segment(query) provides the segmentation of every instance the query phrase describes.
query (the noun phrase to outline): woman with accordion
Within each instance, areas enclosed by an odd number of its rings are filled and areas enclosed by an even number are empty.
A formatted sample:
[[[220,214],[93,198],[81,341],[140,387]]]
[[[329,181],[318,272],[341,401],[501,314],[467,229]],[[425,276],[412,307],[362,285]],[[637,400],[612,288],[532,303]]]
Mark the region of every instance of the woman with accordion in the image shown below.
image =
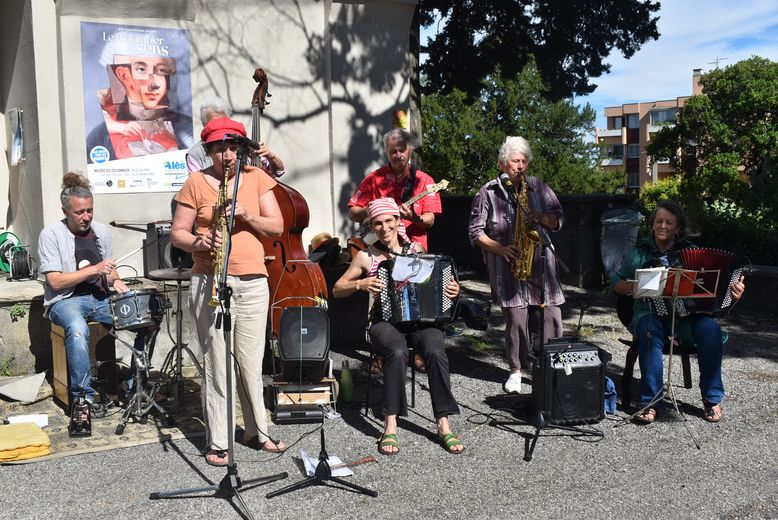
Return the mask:
[[[667,256],[696,246],[687,239],[687,221],[683,210],[671,201],[660,201],[648,220],[652,235],[627,254],[620,268],[613,276],[611,287],[617,295],[633,295],[635,288],[635,270],[641,268],[667,263]],[[722,417],[721,401],[725,395],[721,373],[724,340],[720,326],[711,314],[691,314],[676,319],[676,335],[683,340],[693,342],[697,346],[700,375],[700,386],[704,407],[703,418],[710,422],[719,422]],[[663,346],[672,329],[670,316],[661,316],[656,313],[649,300],[635,298],[633,308],[633,318],[629,327],[638,344],[640,370],[642,375],[640,405],[645,408],[663,389]],[[657,409],[649,406],[635,417],[638,422],[652,423],[657,418]],[[742,276],[728,287],[733,299],[738,300],[745,290]]]
[[[378,441],[378,451],[386,455],[395,455],[400,451],[397,436],[397,415],[407,416],[407,403],[405,391],[405,372],[408,365],[409,345],[422,355],[426,364],[433,411],[437,424],[438,440],[449,453],[461,453],[464,449],[462,442],[451,431],[447,416],[459,413],[459,408],[451,390],[448,360],[444,347],[445,332],[434,326],[418,326],[400,330],[394,325],[386,321],[376,321],[369,325],[370,340],[377,353],[384,356],[384,393],[382,407],[384,418],[384,431]],[[380,198],[368,203],[367,212],[371,227],[378,237],[377,242],[355,256],[348,269],[333,287],[333,297],[346,297],[358,291],[369,292],[374,306],[386,284],[376,276],[380,262],[393,259],[400,254],[425,253],[421,245],[408,239],[400,219],[400,209],[392,198]],[[459,284],[453,280],[443,289],[446,296],[453,299],[459,295]]]

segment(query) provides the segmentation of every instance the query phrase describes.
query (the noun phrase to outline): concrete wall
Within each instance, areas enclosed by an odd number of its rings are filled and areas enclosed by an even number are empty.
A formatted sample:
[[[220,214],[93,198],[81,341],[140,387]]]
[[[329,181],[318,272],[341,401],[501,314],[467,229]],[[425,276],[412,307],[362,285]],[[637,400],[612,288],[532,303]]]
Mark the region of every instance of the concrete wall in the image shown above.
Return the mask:
[[[0,187],[4,189],[3,201],[0,205],[0,225],[15,232],[23,243],[31,244],[37,241],[37,236],[44,223],[46,212],[41,207],[42,186],[41,171],[62,171],[61,136],[59,126],[58,85],[53,81],[39,82],[35,78],[53,78],[57,70],[56,47],[53,40],[35,38],[35,34],[56,34],[56,17],[47,2],[37,1],[10,0],[2,6],[2,57],[0,81],[2,96],[3,131],[6,157],[10,158],[5,116],[10,108],[20,107],[23,111],[24,139],[24,156],[26,160],[12,167],[8,159],[0,169],[2,176]]]
[[[81,21],[190,29],[192,45],[191,56],[193,111],[196,135],[201,129],[196,111],[201,99],[216,94],[229,101],[237,118],[249,126],[251,97],[256,86],[251,74],[260,65],[268,73],[271,97],[261,122],[262,138],[285,160],[288,172],[283,181],[301,192],[309,204],[312,225],[302,234],[305,243],[318,231],[328,231],[346,238],[352,229],[345,216],[345,202],[364,175],[384,162],[380,137],[391,125],[393,111],[408,108],[409,86],[407,66],[408,31],[416,1],[400,0],[345,2],[306,0],[280,2],[269,0],[176,0],[168,3],[151,0],[111,3],[88,0],[11,0],[0,5],[3,47],[0,51],[2,110],[18,105],[25,109],[27,163],[0,179],[0,189],[9,194],[6,224],[21,233],[23,241],[35,245],[40,228],[61,217],[58,199],[61,177],[65,171],[86,172],[84,111],[80,39]],[[102,194],[95,197],[96,220],[143,223],[170,218],[170,201],[175,193],[140,193],[136,194]],[[140,246],[145,234],[117,227],[114,231],[114,254],[118,258]],[[124,262],[142,271],[142,254],[136,254]]]

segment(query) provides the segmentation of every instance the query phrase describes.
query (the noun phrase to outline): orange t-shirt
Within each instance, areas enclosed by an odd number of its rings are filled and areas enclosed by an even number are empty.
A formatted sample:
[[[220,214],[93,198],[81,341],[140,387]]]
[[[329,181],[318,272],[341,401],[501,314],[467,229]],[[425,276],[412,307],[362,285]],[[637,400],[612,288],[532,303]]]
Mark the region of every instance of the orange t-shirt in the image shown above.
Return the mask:
[[[267,275],[264,257],[264,251],[259,233],[244,222],[235,218],[228,269],[228,274],[237,276],[248,275]],[[198,234],[205,234],[212,231],[214,216],[214,208],[218,199],[217,190],[208,183],[203,172],[193,172],[174,199],[178,202],[196,209],[195,229]],[[241,174],[237,197],[248,213],[260,215],[259,198],[276,186],[277,182],[259,168],[247,166]],[[198,251],[193,253],[194,265],[192,269],[193,273],[208,274],[213,272],[211,253],[207,251]]]

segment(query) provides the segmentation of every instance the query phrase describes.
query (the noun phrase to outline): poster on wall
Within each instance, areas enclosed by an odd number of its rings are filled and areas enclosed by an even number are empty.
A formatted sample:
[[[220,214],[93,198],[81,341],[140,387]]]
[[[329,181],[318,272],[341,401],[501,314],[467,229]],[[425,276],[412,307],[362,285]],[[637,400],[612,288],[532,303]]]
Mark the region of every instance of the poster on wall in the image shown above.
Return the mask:
[[[187,177],[185,153],[194,143],[193,136],[189,30],[81,22],[81,42],[86,139],[87,171],[94,193],[126,193],[178,191]]]

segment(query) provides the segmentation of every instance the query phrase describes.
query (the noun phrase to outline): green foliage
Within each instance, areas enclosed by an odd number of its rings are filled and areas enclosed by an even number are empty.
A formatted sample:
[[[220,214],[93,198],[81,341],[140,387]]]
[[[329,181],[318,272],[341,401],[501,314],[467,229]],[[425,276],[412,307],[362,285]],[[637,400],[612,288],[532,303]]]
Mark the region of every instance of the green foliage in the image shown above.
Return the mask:
[[[714,245],[746,253],[755,263],[775,263],[778,259],[778,165],[778,120],[775,116],[778,105],[778,63],[759,57],[753,57],[723,69],[716,69],[702,76],[700,80],[704,94],[690,98],[679,111],[674,128],[665,128],[656,134],[647,148],[648,154],[654,158],[669,157],[672,166],[681,172],[675,200],[682,204],[704,239]],[[691,155],[677,153],[691,143],[695,146],[695,153]]]
[[[681,179],[677,175],[654,183],[647,183],[642,186],[640,192],[640,202],[646,213],[649,214],[656,208],[656,204],[661,200],[670,200],[678,202],[682,199],[680,191],[681,189]]]
[[[608,172],[592,167],[599,161],[600,151],[598,146],[585,140],[585,135],[593,131],[595,112],[589,105],[580,108],[569,101],[550,102],[543,97],[543,84],[535,64],[530,64],[514,79],[505,79],[499,71],[483,82],[482,97],[475,102],[468,102],[466,94],[456,88],[451,94],[433,94],[422,97],[422,115],[425,138],[422,147],[425,169],[436,178],[445,178],[451,182],[450,191],[457,194],[474,194],[478,188],[497,174],[497,151],[507,135],[521,135],[531,143],[534,158],[530,167],[530,174],[541,176],[557,193],[574,194],[598,192],[613,193],[624,188],[624,175],[619,172]]]
[[[556,100],[592,92],[597,87],[588,80],[608,72],[611,66],[604,61],[615,49],[629,59],[646,41],[658,38],[656,13],[660,3],[647,0],[506,0],[493,1],[473,0],[421,0],[418,8],[422,27],[435,25],[436,32],[429,43],[421,49],[430,56],[420,67],[427,80],[424,93],[448,94],[459,88],[469,101],[478,98],[482,89],[482,81],[496,72],[498,64],[507,77],[516,76],[529,62],[536,61],[545,87],[543,92],[551,99]]]
[[[13,375],[12,369],[15,358],[12,356],[7,358],[0,358],[0,377],[8,377]]]
[[[25,317],[27,312],[27,307],[23,304],[17,303],[8,308],[8,309],[12,322],[16,322],[21,319]]]

